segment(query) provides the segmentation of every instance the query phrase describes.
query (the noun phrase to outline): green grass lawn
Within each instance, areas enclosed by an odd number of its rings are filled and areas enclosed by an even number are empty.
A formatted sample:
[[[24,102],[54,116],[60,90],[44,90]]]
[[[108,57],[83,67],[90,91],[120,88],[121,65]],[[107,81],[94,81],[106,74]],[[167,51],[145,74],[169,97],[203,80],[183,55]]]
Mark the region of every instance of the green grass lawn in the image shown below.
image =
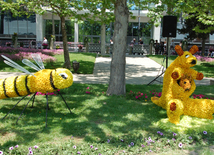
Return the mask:
[[[79,74],[93,74],[94,65],[96,57],[96,54],[92,53],[69,53],[71,64],[72,66],[72,62],[75,60],[79,62],[80,64],[80,66],[77,72]],[[56,62],[48,63],[44,63],[45,68],[48,69],[60,68],[63,66],[64,62],[64,55],[57,55],[53,56],[58,60]],[[13,68],[9,66],[2,61],[0,61],[0,71],[3,72],[21,72],[20,70]],[[25,65],[20,61],[14,61],[26,69],[31,72],[35,72],[35,70]],[[73,68],[72,67],[71,72],[74,72]],[[35,63],[34,61],[31,62]]]
[[[65,104],[59,95],[52,95],[48,96],[50,109],[48,112],[47,127],[45,129],[46,104],[46,100],[45,96],[36,96],[34,108],[30,108],[31,102],[17,124],[15,123],[24,107],[30,97],[28,97],[20,102],[16,108],[0,123],[0,150],[7,154],[28,154],[30,146],[35,154],[43,155],[62,154],[85,154],[89,155],[94,154],[100,154],[104,155],[115,154],[143,154],[147,153],[170,154],[188,154],[192,151],[199,153],[213,154],[212,150],[210,147],[214,145],[214,131],[203,135],[203,132],[194,132],[182,133],[176,132],[177,135],[173,135],[172,131],[162,129],[155,124],[163,119],[167,118],[166,111],[152,103],[150,100],[153,91],[161,93],[162,85],[127,85],[127,96],[110,96],[104,95],[109,85],[95,84],[79,84],[75,83],[70,87],[60,91],[71,109],[73,114],[70,114]],[[0,99],[0,118],[2,118],[15,104],[21,98]],[[195,94],[203,94],[208,96],[214,96],[214,88],[211,86],[201,86],[196,89]],[[142,100],[137,99],[130,92],[136,93],[140,92],[149,97]],[[179,143],[182,143],[182,148],[178,147]],[[157,134],[159,130],[163,135]],[[35,149],[35,145],[40,147]],[[13,146],[13,150],[8,149]],[[16,144],[20,147],[15,148]],[[190,131],[194,131],[193,127]]]
[[[214,62],[206,62],[198,61],[196,65],[193,67],[192,68],[204,74],[204,77],[214,77],[214,71],[213,66],[214,68]],[[166,60],[164,56],[162,55],[148,55],[146,56],[153,60],[162,65],[165,67],[166,67]],[[169,57],[168,60],[168,67],[177,57],[178,56],[173,56],[173,55]]]

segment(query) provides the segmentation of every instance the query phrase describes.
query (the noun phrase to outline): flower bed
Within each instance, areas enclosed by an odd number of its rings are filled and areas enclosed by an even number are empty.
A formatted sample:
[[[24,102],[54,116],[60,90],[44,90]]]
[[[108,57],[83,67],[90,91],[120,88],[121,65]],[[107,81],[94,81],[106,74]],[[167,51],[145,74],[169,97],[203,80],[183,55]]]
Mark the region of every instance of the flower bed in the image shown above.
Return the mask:
[[[36,53],[40,55],[44,63],[45,62],[52,62],[56,61],[56,58],[52,57],[55,55],[59,55],[63,54],[63,49],[56,50],[42,49],[36,49],[20,48],[3,47],[0,47],[0,55],[4,55],[11,59],[12,60],[17,60],[28,59],[32,59],[31,55],[32,53]],[[3,60],[1,56],[0,59],[1,60]]]
[[[198,61],[203,61],[210,62],[214,61],[214,58],[206,57],[201,56],[199,55],[195,55],[195,57],[196,57]]]

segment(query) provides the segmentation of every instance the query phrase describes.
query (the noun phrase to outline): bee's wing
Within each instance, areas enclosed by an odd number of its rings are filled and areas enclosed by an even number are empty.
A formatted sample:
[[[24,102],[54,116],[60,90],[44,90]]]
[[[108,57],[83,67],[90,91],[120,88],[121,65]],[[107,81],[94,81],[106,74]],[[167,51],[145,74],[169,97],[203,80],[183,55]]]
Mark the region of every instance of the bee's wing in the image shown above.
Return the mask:
[[[22,67],[23,66],[18,65],[18,64],[7,57],[3,55],[0,55],[5,59],[7,59],[3,61],[8,65],[12,67],[20,70],[28,74],[35,76],[36,75],[34,75],[27,70]]]
[[[34,64],[29,60],[27,59],[23,59],[22,62],[23,63],[28,66],[38,71],[41,70],[41,69]]]
[[[38,65],[38,66],[42,69],[40,70],[45,69],[44,65],[41,58],[39,54],[31,54],[31,55],[34,60]]]

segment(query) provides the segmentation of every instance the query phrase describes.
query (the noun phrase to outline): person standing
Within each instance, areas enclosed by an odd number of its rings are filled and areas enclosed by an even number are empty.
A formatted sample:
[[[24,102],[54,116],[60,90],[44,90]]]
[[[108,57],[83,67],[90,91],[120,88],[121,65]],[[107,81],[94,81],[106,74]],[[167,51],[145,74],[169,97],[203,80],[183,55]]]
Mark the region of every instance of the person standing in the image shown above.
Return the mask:
[[[174,40],[171,40],[170,49],[171,52],[169,53],[173,54],[176,53],[174,50],[175,45]]]
[[[180,41],[179,46],[182,47],[182,41]]]
[[[136,40],[134,37],[130,44],[132,52],[132,54],[134,54],[133,51],[133,46],[137,43],[135,42]]]
[[[158,40],[156,40],[154,45],[155,49],[155,53],[156,55],[159,54],[160,47],[160,43],[159,45]]]

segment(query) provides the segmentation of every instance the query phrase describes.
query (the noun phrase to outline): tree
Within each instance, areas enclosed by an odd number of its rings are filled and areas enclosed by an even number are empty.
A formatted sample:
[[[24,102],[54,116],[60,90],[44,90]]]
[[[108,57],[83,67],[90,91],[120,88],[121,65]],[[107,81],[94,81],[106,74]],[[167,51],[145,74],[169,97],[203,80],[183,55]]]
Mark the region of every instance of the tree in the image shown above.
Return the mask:
[[[165,15],[171,15],[178,16],[179,12],[177,10],[177,5],[179,1],[180,0],[169,0],[171,1],[163,0],[140,0],[140,8],[143,9],[147,9],[149,11],[147,15],[150,19],[149,22],[155,25],[155,26],[159,26],[160,24],[160,19]]]
[[[115,17],[113,13],[112,12],[114,7],[111,2],[112,1],[102,0],[89,0],[91,1],[86,0],[85,2],[84,0],[82,4],[85,9],[89,10],[90,14],[86,14],[88,15],[85,19],[91,23],[94,23],[95,21],[101,25],[101,54],[104,55],[105,53],[105,41],[106,43],[105,36],[105,25],[108,24],[109,24],[114,21],[114,17]]]
[[[127,42],[127,37],[128,19],[130,14],[129,9],[127,4],[135,4],[140,5],[139,0],[129,0],[127,3],[127,0],[85,0],[86,1],[76,0],[75,2],[55,0],[47,0],[43,1],[37,0],[20,0],[20,2],[24,4],[31,10],[39,14],[44,14],[47,9],[51,10],[55,14],[57,14],[60,18],[62,23],[63,23],[66,16],[73,16],[73,18],[82,19],[87,20],[91,22],[97,21],[102,24],[107,23],[114,21],[114,31],[113,38],[114,42],[113,47],[113,52],[111,66],[109,88],[108,86],[107,94],[111,95],[115,94],[116,95],[123,95],[126,93],[125,80],[125,66],[126,64],[125,57]],[[62,29],[64,51],[64,56],[67,68],[69,68],[70,62],[68,54],[67,45],[67,39],[65,31]],[[87,9],[91,13],[79,14],[76,12],[84,9]],[[114,14],[113,16],[111,10],[114,10]],[[101,43],[106,41],[105,40],[101,41]],[[40,6],[47,6],[45,8]],[[64,24],[62,24],[62,28],[63,28]]]
[[[210,25],[206,25],[201,22],[198,21],[198,14],[197,12],[195,13],[191,13],[188,15],[192,17],[187,19],[184,22],[182,29],[178,29],[178,31],[182,34],[188,34],[187,37],[188,40],[192,40],[196,38],[200,38],[202,41],[202,55],[204,55],[205,49],[205,41],[209,36],[209,34],[213,34],[213,31],[206,33],[205,32],[207,31],[200,33],[199,33],[194,30],[196,26],[197,27],[201,30],[206,30],[210,28],[211,27]]]
[[[186,25],[187,24],[192,21],[194,23],[188,27],[191,28],[192,26],[192,30],[189,31],[197,37],[198,37],[202,39],[202,54],[204,54],[205,50],[205,39],[208,38],[209,34],[213,34],[214,30],[214,7],[213,0],[200,1],[184,0],[180,0],[178,4],[177,5],[177,10],[181,12],[183,12],[183,17],[186,21]]]
[[[198,22],[204,23],[202,24],[209,26],[205,29],[197,24],[194,28],[194,31],[198,33],[209,33],[213,31],[214,29],[214,5],[213,0],[200,1],[184,0],[179,0],[179,3],[175,4],[177,5],[177,10],[184,13],[183,14],[184,19],[187,19],[192,17],[190,14],[197,17]]]
[[[182,18],[187,19],[191,18],[190,14],[197,17],[198,22],[202,23],[208,27],[204,28],[197,25],[192,29],[197,33],[207,33],[205,34],[212,32],[214,29],[214,5],[213,0],[200,1],[186,0],[174,0],[170,1],[162,0],[159,1],[155,0],[143,0],[142,3],[144,5],[143,7],[149,10],[148,17],[150,17],[150,22],[157,26],[160,24],[159,19],[163,17],[165,14],[179,16],[180,16],[181,12],[183,16]],[[153,4],[156,6],[154,7],[149,7],[151,6],[146,4]]]
[[[69,56],[67,40],[67,36],[65,22],[65,18],[71,16],[75,18],[84,18],[85,14],[81,16],[77,14],[77,11],[82,9],[81,5],[81,1],[76,0],[78,1],[72,2],[67,0],[63,1],[59,0],[47,0],[43,1],[37,0],[20,0],[19,3],[27,7],[29,11],[33,12],[37,14],[43,15],[45,12],[49,10],[50,11],[54,14],[58,15],[60,17],[61,25],[62,36],[63,44],[65,67],[69,69],[71,68],[70,58]],[[72,9],[73,6],[76,6],[76,9]]]
[[[127,43],[127,30],[128,26],[129,10],[127,6],[127,1],[125,0],[116,0],[114,3],[115,8],[114,9],[115,18],[114,27],[114,31],[113,38],[114,42],[113,47],[113,51],[111,64],[110,73],[110,79],[109,86],[107,92],[107,94],[111,95],[115,94],[116,95],[123,95],[126,93],[125,78],[125,64],[126,66],[125,54]]]

